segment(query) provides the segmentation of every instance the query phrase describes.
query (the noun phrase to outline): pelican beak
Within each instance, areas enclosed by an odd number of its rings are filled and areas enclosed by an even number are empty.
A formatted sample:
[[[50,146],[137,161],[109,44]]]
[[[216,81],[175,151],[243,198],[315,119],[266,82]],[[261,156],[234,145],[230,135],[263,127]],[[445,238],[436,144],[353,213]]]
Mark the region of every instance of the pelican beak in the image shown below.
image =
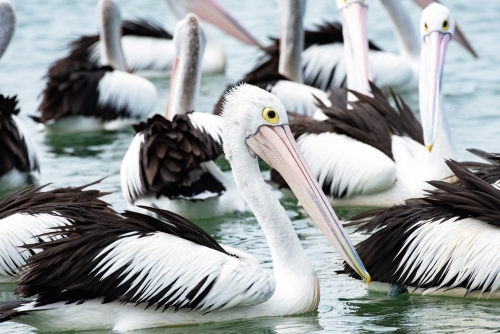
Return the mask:
[[[228,34],[245,43],[262,49],[264,48],[252,34],[245,28],[226,10],[215,0],[182,0],[188,11],[192,12],[199,16],[202,19],[216,26]]]
[[[369,81],[372,81],[372,75],[368,58],[368,44],[366,18],[367,14],[367,5],[363,2],[358,1],[356,2],[352,2],[341,10],[344,34],[344,38],[349,38],[351,48],[351,53],[354,57],[355,66],[357,70],[356,73],[356,86],[361,94],[371,95]]]
[[[455,22],[455,31],[453,37],[454,40],[456,41],[472,54],[475,58],[479,58],[476,52],[472,46],[469,42],[462,30],[459,26],[457,22]],[[433,2],[436,2],[441,3],[440,1],[434,0],[413,0],[423,9],[424,9]]]
[[[172,120],[174,115],[172,115],[171,107],[172,103],[171,99],[175,95],[173,91],[175,88],[175,81],[179,60],[180,59],[176,56],[173,61],[171,72],[169,87],[169,96],[165,113],[164,117],[168,120]]]
[[[441,88],[442,76],[447,46],[451,38],[451,34],[438,31],[433,31],[424,36],[421,54],[421,63],[419,88],[420,94],[420,109],[424,138],[424,143],[430,153],[436,140],[439,119],[439,115],[441,104]]]
[[[322,232],[336,249],[341,256],[368,284],[371,279],[347,234],[333,210],[300,151],[288,125],[279,125],[275,126],[261,126],[255,134],[248,137],[246,141],[249,148],[257,155],[282,175],[302,205]]]

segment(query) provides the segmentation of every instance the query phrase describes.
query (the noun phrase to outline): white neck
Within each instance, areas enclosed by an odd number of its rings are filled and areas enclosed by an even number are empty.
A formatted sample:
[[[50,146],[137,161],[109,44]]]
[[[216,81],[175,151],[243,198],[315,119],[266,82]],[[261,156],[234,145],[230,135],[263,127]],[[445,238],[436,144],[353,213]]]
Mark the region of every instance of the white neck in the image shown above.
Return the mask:
[[[101,57],[103,65],[108,65],[117,70],[123,71],[127,70],[124,56],[122,51],[121,42],[121,15],[117,4],[113,1],[100,1],[104,4],[99,7],[98,13],[99,15],[100,27]]]
[[[201,65],[206,43],[204,35],[198,39],[194,38],[188,43],[183,45],[178,52],[178,62],[174,76],[170,78],[174,81],[171,84],[168,104],[165,116],[166,119],[172,120],[175,115],[180,114],[184,114],[190,111],[195,111],[201,78]],[[199,34],[204,34],[201,30]]]
[[[393,27],[396,37],[401,56],[409,60],[418,61],[420,56],[420,51],[421,45],[418,33],[410,17],[404,7],[401,0],[380,0],[389,14],[393,23]]]
[[[298,83],[303,83],[301,64],[301,56],[304,46],[303,16],[305,9],[305,0],[278,0],[280,16],[280,48],[279,73],[291,80]]]
[[[270,310],[283,312],[290,314],[297,311],[306,312],[314,310],[319,302],[319,290],[318,281],[312,266],[305,253],[291,222],[284,209],[279,202],[273,195],[263,179],[259,170],[257,158],[253,158],[249,153],[248,149],[245,143],[232,153],[231,165],[236,183],[246,201],[254,213],[265,234],[272,255],[276,285],[276,290],[273,297],[267,302],[274,307],[269,307]],[[237,145],[233,142],[233,148]]]
[[[455,158],[455,152],[454,147],[452,142],[447,119],[445,113],[443,109],[443,104],[441,101],[438,113],[439,114],[437,133],[435,143],[431,152],[431,155],[433,159],[437,160],[437,162],[444,165],[444,159]],[[440,96],[440,102],[442,99]]]
[[[8,47],[15,30],[15,24],[16,20],[14,11],[12,6],[10,2],[2,2],[0,5],[0,59]]]

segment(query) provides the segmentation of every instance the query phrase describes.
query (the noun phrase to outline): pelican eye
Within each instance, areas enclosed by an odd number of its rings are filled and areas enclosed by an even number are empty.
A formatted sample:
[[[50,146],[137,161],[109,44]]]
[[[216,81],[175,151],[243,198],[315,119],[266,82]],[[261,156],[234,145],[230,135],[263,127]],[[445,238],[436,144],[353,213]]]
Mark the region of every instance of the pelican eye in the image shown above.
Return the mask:
[[[278,114],[273,108],[267,107],[263,109],[262,115],[264,119],[268,122],[272,124],[276,124],[279,122],[279,118]]]
[[[446,31],[449,29],[449,24],[448,20],[444,20],[442,27],[443,30]]]
[[[427,23],[424,23],[424,26],[425,32],[428,32],[429,28],[428,30],[428,26]]]

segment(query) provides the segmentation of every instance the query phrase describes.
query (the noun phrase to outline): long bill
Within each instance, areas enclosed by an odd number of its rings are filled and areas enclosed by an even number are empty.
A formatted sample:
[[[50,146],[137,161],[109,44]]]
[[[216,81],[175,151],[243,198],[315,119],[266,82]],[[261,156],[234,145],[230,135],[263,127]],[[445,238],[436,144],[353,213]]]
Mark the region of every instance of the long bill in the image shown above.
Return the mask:
[[[343,25],[343,35],[344,35],[347,61],[350,65],[348,68],[348,88],[359,92],[366,95],[371,95],[369,81],[373,80],[368,58],[368,44],[366,20],[367,10],[367,5],[361,2],[352,2],[341,10]]]
[[[421,54],[421,60],[420,81],[419,85],[420,97],[419,102],[424,138],[424,143],[430,153],[435,142],[440,121],[441,103],[441,90],[442,76],[446,52],[448,44],[451,39],[451,34],[434,31],[424,36]]]
[[[262,49],[264,48],[254,36],[226,10],[215,0],[182,0],[188,11],[192,12],[199,16],[202,19],[218,27],[226,33],[247,44],[258,47]]]
[[[246,141],[249,148],[257,155],[282,175],[309,215],[341,256],[368,284],[371,279],[347,234],[324,194],[304,158],[287,124],[276,126],[261,126],[256,134],[249,136]]]

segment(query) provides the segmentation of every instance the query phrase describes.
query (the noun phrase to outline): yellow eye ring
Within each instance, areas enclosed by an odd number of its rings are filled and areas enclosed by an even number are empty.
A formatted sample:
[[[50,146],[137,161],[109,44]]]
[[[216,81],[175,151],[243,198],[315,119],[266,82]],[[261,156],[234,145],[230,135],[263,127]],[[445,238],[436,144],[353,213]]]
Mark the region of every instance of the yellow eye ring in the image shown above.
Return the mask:
[[[449,28],[449,24],[448,20],[444,20],[442,27],[443,31],[447,31]]]
[[[427,23],[424,23],[424,28],[425,32],[428,32],[428,27]]]
[[[277,124],[279,121],[279,115],[273,108],[267,107],[263,109],[262,116],[266,121],[272,124]]]

